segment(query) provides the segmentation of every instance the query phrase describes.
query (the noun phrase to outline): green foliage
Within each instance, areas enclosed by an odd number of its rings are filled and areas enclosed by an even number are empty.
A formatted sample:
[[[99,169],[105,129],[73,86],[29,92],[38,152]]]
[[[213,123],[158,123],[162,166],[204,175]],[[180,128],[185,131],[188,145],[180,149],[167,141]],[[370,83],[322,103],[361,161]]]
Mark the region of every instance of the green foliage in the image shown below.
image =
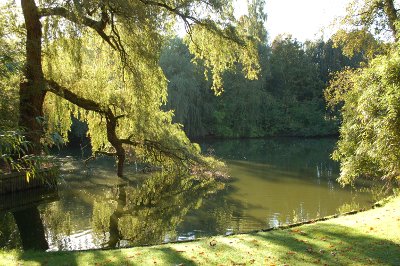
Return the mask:
[[[2,10],[0,17],[0,96],[0,123],[3,127],[12,128],[17,125],[19,100],[18,97],[18,85],[20,77],[20,70],[22,65],[21,60],[21,40],[20,40],[14,36],[19,36],[19,28],[15,25],[16,21],[16,15],[11,12],[14,7],[13,4],[6,4],[0,6]]]
[[[18,95],[18,89],[19,75],[15,73],[10,73],[8,78],[4,78],[0,77],[0,92],[1,96],[0,101],[0,123],[2,127],[11,128],[16,128],[18,121],[19,100]]]
[[[395,26],[391,24],[397,19],[392,17],[389,10],[392,4],[394,9],[397,4],[395,0],[353,0],[348,3],[347,9],[347,13],[340,22],[342,25],[349,26],[353,29],[358,30],[364,30],[376,36],[380,36],[383,38],[392,37],[396,37]],[[361,41],[356,38],[352,38],[351,41],[357,42]]]
[[[341,22],[345,29],[339,30],[333,38],[336,46],[341,46],[346,55],[352,55],[356,52],[362,53],[365,59],[369,60],[368,64],[363,64],[361,69],[356,70],[347,68],[335,75],[325,93],[329,106],[341,112],[343,122],[340,129],[340,139],[333,158],[341,162],[341,174],[339,180],[342,184],[353,184],[358,177],[373,178],[381,178],[389,182],[399,180],[399,165],[398,161],[399,149],[398,118],[399,82],[398,73],[399,69],[398,28],[398,2],[393,0],[373,1],[353,0],[348,7],[348,13]]]
[[[207,79],[209,71],[212,78],[212,89],[216,95],[220,95],[223,91],[223,82],[222,75],[226,69],[235,69],[236,62],[242,63],[242,70],[247,79],[256,79],[259,70],[257,49],[250,36],[247,36],[243,43],[239,43],[230,41],[230,38],[236,38],[237,32],[232,32],[234,28],[228,27],[222,35],[211,32],[201,27],[195,27],[193,30],[193,36],[186,38],[190,51],[194,53],[194,60],[201,60],[206,69],[205,76]],[[241,49],[241,45],[244,45],[247,49]]]
[[[214,97],[211,91],[207,90],[210,85],[204,79],[203,74],[204,70],[199,66],[191,63],[192,56],[190,54],[188,49],[179,38],[175,38],[170,40],[162,51],[160,59],[160,64],[168,80],[168,99],[164,108],[167,110],[174,110],[173,121],[183,125],[185,131],[188,135],[193,137],[205,135],[207,132],[207,123],[204,118],[209,117],[212,110],[212,102]]]
[[[38,128],[43,129],[45,142],[53,136],[59,136],[64,141],[68,141],[68,134],[74,117],[88,124],[88,134],[94,151],[120,155],[127,150],[133,159],[169,167],[178,164],[187,166],[198,163],[207,163],[209,159],[201,157],[199,147],[189,142],[180,125],[172,122],[172,112],[161,109],[167,100],[167,81],[159,65],[161,50],[176,21],[183,20],[189,33],[186,42],[195,59],[203,62],[202,70],[210,73],[212,87],[216,93],[222,90],[223,83],[222,76],[225,70],[234,68],[238,63],[246,77],[254,79],[258,72],[257,41],[246,29],[251,26],[253,31],[257,30],[258,25],[252,25],[252,20],[235,20],[231,1],[175,1],[157,2],[144,0],[138,1],[46,1],[22,1],[25,24],[19,27],[8,27],[2,19],[0,33],[1,41],[0,60],[5,63],[1,70],[2,76],[6,76],[7,85],[4,90],[14,98],[12,102],[7,98],[1,98],[0,114],[8,112],[12,106],[15,113],[21,112],[20,121],[24,126],[39,131],[34,121],[38,117],[30,117],[29,106],[20,110],[16,109],[19,94],[21,101],[32,98],[31,91],[45,96],[43,105],[41,100],[32,104],[32,115],[39,116],[42,122]],[[18,62],[10,51],[15,43],[25,43],[27,50],[26,63],[28,67],[19,72],[10,62]],[[13,4],[2,17],[16,18],[22,10]],[[10,91],[19,80],[26,90]],[[111,115],[115,126],[113,130],[109,129]],[[11,29],[9,35],[2,29],[7,27]],[[254,7],[251,12],[254,16],[258,11]],[[10,79],[10,73],[15,73],[15,79]],[[38,137],[32,138],[34,142],[38,142]],[[29,42],[24,42],[25,38],[31,38]]]
[[[179,124],[172,124],[172,112],[162,110],[160,105],[166,103],[166,80],[157,61],[151,61],[146,64],[138,65],[139,70],[136,74],[124,71],[119,61],[117,53],[109,51],[108,47],[97,40],[89,37],[81,39],[86,51],[80,55],[81,61],[80,75],[76,76],[76,68],[74,64],[74,57],[70,55],[64,43],[70,43],[74,41],[64,41],[59,45],[55,43],[48,51],[55,51],[45,64],[52,64],[52,70],[48,75],[81,97],[87,99],[95,99],[104,106],[111,106],[114,113],[122,117],[118,120],[117,133],[120,139],[132,139],[136,146],[129,148],[135,159],[157,165],[171,166],[175,164],[185,164],[184,160],[191,161],[200,160],[200,153],[186,137]],[[44,110],[48,123],[48,134],[59,132],[66,141],[71,125],[71,114],[88,124],[88,134],[90,138],[93,151],[113,152],[113,148],[107,139],[106,120],[94,112],[84,110],[57,96],[51,94],[47,96]],[[90,64],[93,60],[97,61],[95,67]],[[86,90],[89,86],[92,90]]]
[[[365,58],[369,60],[373,58],[377,55],[389,52],[391,39],[398,41],[398,23],[399,19],[398,12],[398,4],[396,0],[351,0],[347,7],[347,14],[337,22],[341,28],[332,37],[336,47],[342,47],[344,54],[350,57],[361,52]]]
[[[34,174],[36,170],[37,162],[29,153],[29,149],[31,145],[20,132],[14,131],[4,131],[0,133],[0,154],[3,165],[2,169],[0,169],[1,172],[19,171],[23,171],[25,169],[31,169],[31,171],[27,171],[26,175],[27,181]]]
[[[396,48],[390,55],[377,57],[369,63],[367,67],[357,70],[348,70],[337,75],[330,86],[330,102],[335,103],[342,102],[343,106],[341,110],[343,117],[343,122],[340,130],[341,134],[337,149],[332,156],[341,162],[341,174],[339,180],[342,184],[352,183],[357,177],[382,178],[389,180],[399,180],[400,168],[399,160],[400,150],[400,135],[398,129],[400,125],[399,115],[400,109],[400,81],[399,77],[400,65],[400,54]]]
[[[342,47],[343,54],[349,57],[353,57],[357,53],[363,52],[363,54],[366,59],[370,59],[374,58],[377,54],[383,54],[387,45],[380,41],[375,38],[372,34],[367,31],[363,30],[355,30],[348,32],[344,30],[339,30],[331,37],[336,47]]]
[[[25,176],[28,183],[32,178],[36,178],[39,170],[45,166],[54,166],[51,162],[51,157],[44,155],[33,155],[29,152],[32,146],[32,143],[26,140],[25,134],[21,131],[12,131],[2,130],[0,133],[0,173],[7,173],[15,171],[18,172],[25,172]],[[49,142],[53,143],[58,143],[58,139],[53,139]],[[46,146],[44,146],[44,150],[48,152]]]
[[[191,137],[198,137],[210,135],[221,137],[258,137],[282,135],[301,136],[314,136],[329,135],[337,133],[339,118],[338,113],[325,110],[325,102],[323,98],[323,91],[333,72],[338,71],[347,66],[358,67],[364,58],[358,54],[351,58],[344,56],[341,48],[334,48],[332,41],[325,42],[321,41],[302,44],[288,36],[281,36],[273,42],[272,48],[261,42],[258,47],[258,54],[260,58],[260,71],[258,80],[249,80],[242,74],[240,65],[223,75],[224,91],[218,98],[213,97],[207,89],[209,85],[202,75],[203,66],[190,64],[191,56],[179,39],[174,39],[164,48],[160,62],[164,72],[169,81],[168,86],[168,101],[165,108],[174,111],[174,120],[183,125],[186,133]],[[260,39],[266,36],[260,33]]]

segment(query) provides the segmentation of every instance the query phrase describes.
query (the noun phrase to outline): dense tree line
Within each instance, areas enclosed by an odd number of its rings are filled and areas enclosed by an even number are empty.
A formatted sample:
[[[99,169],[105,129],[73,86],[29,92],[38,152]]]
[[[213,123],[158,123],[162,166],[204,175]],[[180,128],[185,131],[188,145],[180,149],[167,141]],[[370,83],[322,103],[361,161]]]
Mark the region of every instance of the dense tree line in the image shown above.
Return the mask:
[[[209,77],[204,76],[204,67],[200,64],[193,64],[191,55],[180,38],[173,38],[163,50],[160,60],[161,65],[169,82],[168,87],[168,100],[164,108],[175,111],[174,121],[184,125],[185,132],[192,138],[208,136],[225,137],[255,137],[278,136],[320,136],[338,134],[339,119],[338,114],[327,110],[323,94],[332,73],[339,71],[347,67],[356,68],[366,59],[362,52],[355,53],[351,57],[344,55],[341,47],[335,47],[332,40],[301,43],[290,36],[283,35],[276,38],[270,46],[265,40],[258,48],[261,68],[259,80],[247,80],[240,71],[242,66],[238,65],[235,70],[224,74],[223,78],[224,86],[224,92],[218,97],[214,97],[213,93],[207,89],[210,85]]]

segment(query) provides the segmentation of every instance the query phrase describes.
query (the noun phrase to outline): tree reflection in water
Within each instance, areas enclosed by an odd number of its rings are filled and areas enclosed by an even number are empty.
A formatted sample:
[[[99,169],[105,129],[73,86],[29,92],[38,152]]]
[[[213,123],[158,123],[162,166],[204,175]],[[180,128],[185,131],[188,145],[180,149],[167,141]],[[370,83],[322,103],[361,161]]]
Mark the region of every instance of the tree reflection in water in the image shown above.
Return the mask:
[[[187,175],[176,176],[176,175],[161,173],[154,173],[139,185],[118,185],[116,191],[114,198],[101,199],[101,198],[96,199],[93,209],[92,226],[96,241],[106,247],[112,248],[124,246],[154,244],[170,240],[175,240],[177,236],[176,228],[183,220],[189,211],[199,208],[202,204],[204,198],[224,188],[224,183],[207,176],[196,177]]]
[[[26,250],[47,250],[49,247],[48,243],[45,237],[45,233],[44,228],[40,214],[37,206],[33,206],[28,208],[12,212],[16,223],[18,227],[23,249]]]
[[[18,228],[16,224],[13,216],[12,213],[6,212],[1,212],[0,215],[0,248],[12,249],[19,248],[22,246],[21,239],[19,236]]]
[[[38,208],[40,204],[58,200],[58,193],[56,189],[38,189],[25,192],[14,193],[14,194],[1,196],[0,217],[0,247],[12,249],[13,248],[22,248],[25,250],[47,250],[49,247],[46,237],[45,228],[42,217]]]

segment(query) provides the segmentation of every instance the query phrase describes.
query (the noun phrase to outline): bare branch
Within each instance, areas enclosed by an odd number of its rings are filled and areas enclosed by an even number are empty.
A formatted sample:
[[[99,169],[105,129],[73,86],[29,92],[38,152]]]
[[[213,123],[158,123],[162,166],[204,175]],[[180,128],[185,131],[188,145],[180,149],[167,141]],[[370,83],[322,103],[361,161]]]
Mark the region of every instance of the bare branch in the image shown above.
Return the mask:
[[[125,117],[127,115],[122,114],[124,115],[121,115],[115,116],[116,121],[117,120]]]

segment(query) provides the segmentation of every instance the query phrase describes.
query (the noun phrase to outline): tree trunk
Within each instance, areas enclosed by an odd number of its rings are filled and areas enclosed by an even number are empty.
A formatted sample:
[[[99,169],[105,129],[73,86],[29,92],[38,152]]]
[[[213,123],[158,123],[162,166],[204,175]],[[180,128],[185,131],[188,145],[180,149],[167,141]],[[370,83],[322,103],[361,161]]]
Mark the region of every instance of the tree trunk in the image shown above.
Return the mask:
[[[388,19],[389,25],[389,26],[396,41],[400,40],[399,39],[397,27],[396,25],[398,21],[398,18],[397,11],[394,5],[394,1],[392,0],[384,0],[384,11],[386,14]]]
[[[43,116],[43,104],[45,96],[45,82],[42,67],[41,49],[42,27],[37,7],[34,0],[21,0],[21,4],[25,21],[26,33],[26,63],[23,71],[24,75],[24,79],[20,84],[20,89],[19,93],[20,99],[20,109],[19,126],[21,126],[26,133],[27,140],[32,143],[31,153],[36,154],[40,154],[40,139],[43,134],[43,124],[39,121]]]
[[[116,134],[117,122],[118,119],[109,111],[107,116],[106,118],[107,136],[108,140],[116,150],[117,162],[117,176],[122,178],[123,176],[123,172],[124,162],[126,158],[125,151],[125,150],[121,141],[117,136]]]
[[[53,93],[86,110],[93,111],[106,117],[106,122],[107,138],[115,150],[115,154],[114,154],[117,158],[117,173],[118,177],[123,178],[123,172],[124,164],[126,157],[124,146],[123,148],[124,140],[118,138],[116,131],[118,124],[118,120],[122,116],[115,116],[110,108],[104,108],[98,103],[92,100],[81,97],[62,86],[52,80],[46,80],[48,85],[47,89]]]

